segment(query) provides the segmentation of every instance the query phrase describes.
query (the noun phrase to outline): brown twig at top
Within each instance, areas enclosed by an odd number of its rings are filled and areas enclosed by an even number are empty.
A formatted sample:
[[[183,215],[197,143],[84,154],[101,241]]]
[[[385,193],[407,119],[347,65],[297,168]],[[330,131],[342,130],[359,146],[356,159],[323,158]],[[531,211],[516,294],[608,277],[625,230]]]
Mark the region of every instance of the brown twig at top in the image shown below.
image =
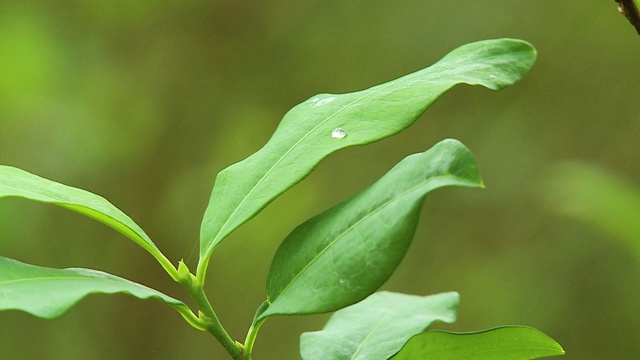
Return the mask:
[[[613,0],[618,3],[618,9],[629,21],[635,28],[639,35],[640,33],[640,13],[638,8],[633,0]]]

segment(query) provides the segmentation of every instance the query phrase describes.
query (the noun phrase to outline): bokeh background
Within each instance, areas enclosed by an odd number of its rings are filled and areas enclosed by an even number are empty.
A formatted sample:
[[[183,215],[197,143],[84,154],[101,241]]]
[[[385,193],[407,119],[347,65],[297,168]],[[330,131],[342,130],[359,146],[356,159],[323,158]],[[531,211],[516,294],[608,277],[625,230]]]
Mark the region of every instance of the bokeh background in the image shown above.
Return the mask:
[[[561,209],[586,207],[580,201],[599,191],[598,185],[578,196],[562,198],[571,182],[562,180],[565,161],[575,161],[621,180],[632,190],[640,188],[640,37],[617,11],[615,1],[401,1],[325,0],[227,1],[0,1],[0,162],[103,195],[137,221],[174,263],[183,258],[195,269],[199,226],[217,171],[253,153],[266,142],[287,109],[320,92],[340,93],[360,90],[426,67],[463,43],[489,38],[510,37],[525,39],[538,47],[538,62],[522,83],[499,92],[460,85],[441,98],[418,122],[402,134],[372,145],[344,150],[326,159],[309,178],[285,194],[219,247],[209,269],[207,289],[221,319],[233,337],[243,340],[255,310],[265,298],[265,275],[278,242],[300,222],[368,186],[407,154],[423,151],[447,136],[461,140],[476,154],[487,189],[444,189],[429,197],[411,250],[383,289],[422,295],[454,290],[462,294],[458,322],[438,328],[466,332],[506,324],[530,325],[546,332],[565,347],[567,359],[633,359],[640,355],[640,260],[632,236],[626,243],[604,226],[594,227]],[[178,315],[158,302],[138,300],[125,295],[90,295],[59,320],[45,321],[17,311],[0,313],[0,357],[10,359],[225,359],[225,353],[210,335],[191,329]],[[183,299],[185,295],[142,249],[107,227],[59,208],[15,199],[1,199],[0,204],[0,255],[43,266],[97,268],[146,284]],[[262,328],[254,351],[256,359],[297,359],[299,333],[321,329],[329,315],[272,318]],[[626,212],[629,226],[640,222],[640,213]],[[600,211],[602,217],[618,218],[614,211]]]

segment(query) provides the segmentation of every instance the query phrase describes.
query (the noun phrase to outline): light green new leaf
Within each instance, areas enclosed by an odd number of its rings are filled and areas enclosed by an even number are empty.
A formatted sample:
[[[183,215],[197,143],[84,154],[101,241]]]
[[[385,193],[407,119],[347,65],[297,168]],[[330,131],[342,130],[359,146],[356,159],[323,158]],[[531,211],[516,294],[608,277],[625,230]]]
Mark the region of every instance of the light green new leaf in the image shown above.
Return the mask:
[[[65,313],[75,304],[87,295],[97,293],[109,294],[118,293],[126,293],[141,299],[154,298],[177,310],[191,324],[198,328],[191,312],[187,306],[182,302],[150,288],[116,276],[95,270],[77,268],[57,269],[42,267],[27,264],[8,258],[0,257],[0,310],[20,310],[44,319],[53,319],[61,316]]]
[[[297,227],[283,242],[276,252],[270,268],[267,280],[267,292],[270,305],[260,318],[278,314],[306,314],[333,311],[360,301],[378,289],[394,271],[405,254],[414,234],[423,202],[429,192],[440,187],[451,186],[477,187],[482,185],[475,160],[467,148],[457,140],[449,139],[440,142],[426,152],[408,156],[375,183],[357,195],[314,217]]]
[[[246,159],[225,169],[218,174],[210,200],[202,222],[200,236],[200,260],[198,273],[205,271],[213,249],[234,230],[254,216],[275,198],[307,176],[323,158],[335,151],[346,147],[371,143],[398,133],[412,124],[433,102],[454,85],[461,83],[484,86],[490,89],[497,90],[515,83],[527,73],[535,60],[536,54],[531,45],[523,41],[510,39],[500,39],[476,42],[456,49],[432,66],[390,82],[357,92],[339,95],[323,94],[315,96],[290,110],[285,116],[273,136],[264,147]],[[332,136],[335,129],[340,129]]]
[[[395,360],[417,360],[421,359],[438,360],[455,360],[462,359],[485,360],[521,360],[536,359],[542,357],[561,355],[565,353],[560,345],[548,336],[533,328],[518,326],[507,326],[477,332],[463,333],[453,333],[441,331],[429,331],[417,335],[410,339],[398,354],[390,359]]]
[[[35,175],[18,168],[0,165],[0,197],[20,197],[35,201],[53,204],[79,213],[94,219],[118,231],[135,242],[154,256],[169,273],[173,276],[175,269],[143,230],[128,216],[102,197],[84,190],[61,184]]]
[[[378,292],[359,303],[341,310],[332,315],[330,319],[322,331],[311,332],[302,334],[301,339],[301,355],[304,360],[323,360],[327,359],[338,360],[348,359],[375,360],[385,360],[399,351],[411,337],[426,330],[433,322],[438,321],[450,323],[455,321],[459,298],[457,293],[452,292],[423,297],[419,296],[385,292]]]

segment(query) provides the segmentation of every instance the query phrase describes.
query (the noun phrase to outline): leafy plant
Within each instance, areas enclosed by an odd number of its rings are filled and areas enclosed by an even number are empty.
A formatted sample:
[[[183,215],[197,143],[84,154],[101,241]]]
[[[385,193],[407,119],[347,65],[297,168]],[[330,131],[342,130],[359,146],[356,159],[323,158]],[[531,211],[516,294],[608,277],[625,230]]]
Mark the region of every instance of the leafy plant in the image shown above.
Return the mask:
[[[475,42],[458,48],[430,67],[390,82],[357,92],[339,95],[322,93],[298,105],[288,112],[267,144],[252,156],[219,172],[201,225],[199,259],[196,271],[192,273],[181,259],[176,267],[133,220],[105,199],[92,193],[48,180],[14,167],[0,166],[0,197],[12,196],[57,205],[90,217],[120,232],[150,253],[173,280],[181,284],[198,306],[196,313],[183,302],[150,288],[107,273],[85,269],[56,269],[33,266],[0,256],[0,310],[20,310],[45,319],[58,318],[86,295],[94,293],[127,293],[141,299],[153,298],[176,310],[194,328],[211,333],[234,359],[250,359],[259,328],[273,315],[310,314],[336,311],[322,331],[302,334],[301,354],[304,359],[414,359],[427,356],[431,359],[460,358],[523,359],[562,354],[563,350],[555,341],[530,328],[508,327],[461,335],[427,330],[434,321],[449,322],[455,321],[458,299],[457,293],[445,293],[426,297],[376,291],[390,276],[403,258],[414,234],[422,204],[430,191],[447,186],[482,187],[475,159],[464,145],[453,139],[444,140],[425,152],[408,156],[369,188],[301,224],[286,237],[276,252],[267,277],[267,299],[258,309],[243,343],[233,340],[221,324],[204,290],[207,270],[213,252],[228,235],[257,214],[278,196],[306,177],[326,156],[345,147],[367,144],[393,135],[407,128],[439,97],[456,84],[463,83],[499,90],[520,80],[535,62],[535,50],[526,42],[510,39]]]

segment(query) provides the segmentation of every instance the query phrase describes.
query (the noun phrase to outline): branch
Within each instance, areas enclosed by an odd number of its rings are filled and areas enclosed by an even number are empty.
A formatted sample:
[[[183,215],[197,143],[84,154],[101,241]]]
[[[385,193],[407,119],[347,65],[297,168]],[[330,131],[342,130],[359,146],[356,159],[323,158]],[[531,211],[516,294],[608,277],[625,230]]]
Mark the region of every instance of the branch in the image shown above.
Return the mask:
[[[640,33],[640,13],[637,4],[632,0],[615,0],[618,4],[618,9],[629,21],[635,28],[639,35]]]

